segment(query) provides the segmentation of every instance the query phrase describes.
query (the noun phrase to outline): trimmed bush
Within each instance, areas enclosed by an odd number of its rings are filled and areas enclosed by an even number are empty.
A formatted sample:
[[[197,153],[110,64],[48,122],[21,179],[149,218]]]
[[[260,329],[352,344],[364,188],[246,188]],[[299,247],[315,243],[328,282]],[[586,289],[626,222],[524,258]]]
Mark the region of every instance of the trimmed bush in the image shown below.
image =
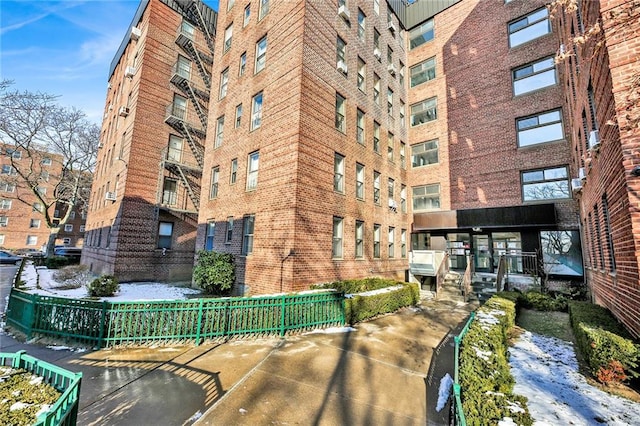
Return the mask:
[[[399,309],[406,306],[415,305],[419,300],[419,291],[418,284],[412,283],[407,283],[393,282],[393,285],[402,285],[402,287],[395,290],[376,294],[363,296],[357,294],[350,298],[345,299],[345,318],[348,324],[352,324],[386,313],[394,312]]]
[[[313,286],[312,288],[325,289],[333,289],[346,294],[351,294],[375,290],[392,286],[399,284],[397,281],[375,277],[370,277],[370,278],[347,280],[340,281]]]
[[[44,258],[44,265],[49,269],[58,269],[68,265],[77,264],[78,260],[70,257],[56,256]]]
[[[119,282],[114,276],[110,275],[104,275],[97,278],[90,282],[87,286],[87,291],[91,297],[109,297],[114,295],[119,289]]]
[[[567,312],[568,308],[567,302],[567,298],[561,295],[554,297],[548,294],[535,291],[529,291],[520,295],[519,301],[519,305],[524,308],[533,309],[540,311],[556,311]]]
[[[79,288],[87,284],[92,276],[87,265],[70,265],[62,268],[53,273],[53,279],[59,283],[55,288],[68,289],[72,289]]]
[[[194,282],[208,294],[222,296],[226,296],[231,293],[235,280],[235,265],[233,255],[227,253],[223,253],[202,250],[198,252],[198,259],[193,271],[193,276]]]

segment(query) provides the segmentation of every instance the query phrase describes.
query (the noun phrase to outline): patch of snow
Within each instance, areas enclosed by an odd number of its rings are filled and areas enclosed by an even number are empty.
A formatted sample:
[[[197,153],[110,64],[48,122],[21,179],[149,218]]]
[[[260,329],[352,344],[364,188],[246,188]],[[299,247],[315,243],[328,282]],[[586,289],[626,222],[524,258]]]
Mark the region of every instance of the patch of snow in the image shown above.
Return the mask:
[[[43,380],[43,377],[32,375],[29,382],[30,385],[38,385],[42,384]]]
[[[242,408],[239,409],[240,414],[244,415],[248,413],[248,411],[246,409]]]
[[[453,383],[453,380],[447,372],[444,377],[441,379],[439,387],[438,395],[438,399],[436,407],[436,411],[439,412],[444,408],[446,404],[449,399]]]
[[[331,334],[346,333],[354,331],[356,331],[356,329],[352,327],[331,327],[324,329],[315,329],[311,331],[302,334],[302,335],[313,334]]]
[[[394,291],[403,288],[403,286],[401,285],[397,285],[395,286],[387,287],[375,290],[368,291],[366,292],[358,293],[358,295],[363,296],[369,296],[386,293]]]
[[[505,418],[501,420],[498,422],[498,426],[518,426],[518,424],[514,422],[514,420],[510,417],[505,417]]]
[[[200,411],[198,411],[186,421],[185,424],[189,424],[199,419],[203,416],[203,413]]]
[[[21,410],[30,406],[32,404],[28,404],[23,402],[16,402],[10,406],[10,411]]]
[[[489,358],[492,353],[491,351],[484,351],[474,346],[471,348],[474,349],[475,352],[477,357],[485,361],[489,361],[490,358]]]

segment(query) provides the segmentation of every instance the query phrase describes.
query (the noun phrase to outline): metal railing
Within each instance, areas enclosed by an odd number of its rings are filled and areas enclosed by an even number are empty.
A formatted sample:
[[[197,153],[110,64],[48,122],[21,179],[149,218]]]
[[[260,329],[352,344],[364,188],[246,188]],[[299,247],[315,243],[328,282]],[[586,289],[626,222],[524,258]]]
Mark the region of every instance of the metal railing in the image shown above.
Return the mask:
[[[28,355],[25,350],[14,353],[0,353],[0,365],[9,365],[13,368],[20,368],[43,378],[43,381],[62,393],[56,402],[45,412],[38,416],[35,425],[40,426],[66,425],[71,426],[76,424],[77,419],[82,373],[74,373]]]
[[[255,297],[156,301],[114,302],[69,299],[32,294],[13,288],[10,293],[6,323],[25,334],[29,340],[34,334],[69,339],[98,347],[107,347],[129,344],[150,344],[160,342],[192,342],[198,345],[206,340],[251,335],[284,335],[289,332],[297,332],[324,326],[345,325],[344,298],[342,293],[333,292]]]
[[[472,312],[467,322],[461,331],[459,335],[454,337],[455,346],[454,351],[454,370],[453,393],[453,398],[454,400],[452,405],[455,422],[454,424],[460,426],[466,426],[466,421],[462,406],[461,395],[461,387],[459,383],[459,357],[460,345],[469,328],[475,317],[476,312]]]
[[[473,255],[467,255],[467,266],[464,273],[462,281],[462,289],[465,303],[469,301],[470,295],[473,291],[472,286],[473,277],[475,273],[474,262]]]
[[[449,253],[445,253],[441,261],[436,274],[436,298],[438,294],[439,295],[445,280],[445,278],[450,269],[449,268]]]
[[[505,290],[505,282],[508,283],[508,281],[504,277],[508,274],[507,269],[507,264],[505,256],[501,255],[498,261],[498,266],[496,274],[496,290],[499,292]]]

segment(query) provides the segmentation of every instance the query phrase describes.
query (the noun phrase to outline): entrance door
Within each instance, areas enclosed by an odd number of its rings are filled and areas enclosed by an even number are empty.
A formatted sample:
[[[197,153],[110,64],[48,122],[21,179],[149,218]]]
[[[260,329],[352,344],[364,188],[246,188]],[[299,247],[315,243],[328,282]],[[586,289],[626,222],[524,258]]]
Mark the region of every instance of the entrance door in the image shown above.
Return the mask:
[[[480,235],[473,235],[473,244],[474,258],[475,270],[481,272],[492,272],[492,258],[491,243],[489,235],[478,234]]]

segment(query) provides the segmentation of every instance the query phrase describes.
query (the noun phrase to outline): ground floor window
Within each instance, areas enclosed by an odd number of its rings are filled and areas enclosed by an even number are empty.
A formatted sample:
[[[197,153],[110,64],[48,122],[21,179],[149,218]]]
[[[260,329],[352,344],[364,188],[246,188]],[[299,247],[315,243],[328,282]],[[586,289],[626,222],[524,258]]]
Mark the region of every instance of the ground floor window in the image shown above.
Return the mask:
[[[543,257],[545,272],[550,275],[577,276],[583,276],[582,252],[579,232],[576,230],[565,230],[561,231],[540,231],[540,238],[541,249]]]
[[[213,249],[214,244],[215,226],[215,221],[209,221],[207,224],[206,230],[205,245],[205,250],[210,251],[214,250]]]
[[[170,249],[172,244],[173,224],[172,222],[160,222],[158,230],[158,248],[165,249]]]
[[[243,231],[242,254],[247,255],[253,252],[253,247],[254,231],[255,219],[255,215],[246,215],[243,219]]]

